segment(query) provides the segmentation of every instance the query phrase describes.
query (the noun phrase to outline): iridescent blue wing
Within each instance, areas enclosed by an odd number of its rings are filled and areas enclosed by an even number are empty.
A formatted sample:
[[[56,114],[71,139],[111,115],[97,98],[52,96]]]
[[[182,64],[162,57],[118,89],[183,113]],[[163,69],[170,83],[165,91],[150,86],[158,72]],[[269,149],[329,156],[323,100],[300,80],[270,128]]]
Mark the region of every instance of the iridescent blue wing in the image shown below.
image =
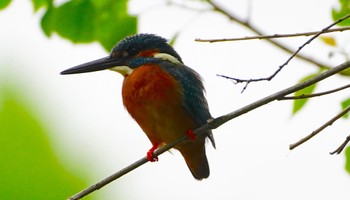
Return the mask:
[[[167,64],[161,64],[161,66],[165,66],[166,71],[167,71],[177,80],[178,80],[183,90],[184,95],[182,103],[185,109],[198,126],[199,127],[207,123],[208,120],[212,119],[209,110],[207,101],[204,95],[205,90],[203,85],[201,76],[196,72],[192,69],[184,65],[180,64],[174,65],[176,64],[170,64],[168,61]],[[215,149],[215,142],[211,131],[208,131],[206,134],[210,141]]]

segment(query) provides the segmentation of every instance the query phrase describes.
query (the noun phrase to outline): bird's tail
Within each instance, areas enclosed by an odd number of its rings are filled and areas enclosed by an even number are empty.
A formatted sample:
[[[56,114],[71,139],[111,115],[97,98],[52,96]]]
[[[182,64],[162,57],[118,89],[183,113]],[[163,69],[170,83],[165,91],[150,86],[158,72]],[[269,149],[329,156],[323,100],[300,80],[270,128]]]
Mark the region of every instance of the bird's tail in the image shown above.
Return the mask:
[[[181,153],[184,158],[186,163],[195,179],[200,180],[204,179],[209,177],[210,171],[208,161],[206,156],[205,147],[204,141],[199,143],[196,142],[192,142],[185,144],[180,148],[179,149]]]

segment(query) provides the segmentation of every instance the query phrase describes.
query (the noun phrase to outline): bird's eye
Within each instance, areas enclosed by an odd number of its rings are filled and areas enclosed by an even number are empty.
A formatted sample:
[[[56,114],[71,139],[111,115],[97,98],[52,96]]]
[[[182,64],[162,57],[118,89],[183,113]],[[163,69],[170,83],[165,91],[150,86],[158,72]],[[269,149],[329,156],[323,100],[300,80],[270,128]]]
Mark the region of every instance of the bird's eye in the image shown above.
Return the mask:
[[[129,53],[126,51],[115,51],[111,53],[110,57],[114,58],[118,58],[125,57],[129,56]]]
[[[120,57],[120,52],[119,51],[115,51],[111,53],[110,57],[115,58]]]
[[[123,51],[122,53],[122,57],[126,57],[130,54],[126,51]]]

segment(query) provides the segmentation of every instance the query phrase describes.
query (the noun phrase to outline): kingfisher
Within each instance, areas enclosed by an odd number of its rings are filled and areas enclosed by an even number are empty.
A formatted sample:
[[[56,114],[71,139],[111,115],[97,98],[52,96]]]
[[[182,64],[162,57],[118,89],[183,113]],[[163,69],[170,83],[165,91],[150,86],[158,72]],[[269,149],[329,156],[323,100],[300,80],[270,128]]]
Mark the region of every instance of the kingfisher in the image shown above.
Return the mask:
[[[108,69],[119,73],[123,76],[122,97],[125,108],[138,124],[146,135],[152,144],[152,148],[146,154],[149,161],[158,161],[158,158],[153,155],[154,151],[161,146],[186,135],[191,139],[173,147],[180,152],[193,176],[196,180],[201,180],[209,177],[210,172],[205,147],[205,140],[209,139],[215,149],[215,142],[211,131],[208,131],[200,136],[196,136],[192,131],[205,124],[212,119],[205,96],[205,91],[201,77],[196,71],[185,65],[179,55],[170,44],[168,44],[167,40],[155,34],[136,34],[125,38],[118,43],[112,50],[109,56],[85,63],[68,69],[61,72],[62,75],[90,72]]]

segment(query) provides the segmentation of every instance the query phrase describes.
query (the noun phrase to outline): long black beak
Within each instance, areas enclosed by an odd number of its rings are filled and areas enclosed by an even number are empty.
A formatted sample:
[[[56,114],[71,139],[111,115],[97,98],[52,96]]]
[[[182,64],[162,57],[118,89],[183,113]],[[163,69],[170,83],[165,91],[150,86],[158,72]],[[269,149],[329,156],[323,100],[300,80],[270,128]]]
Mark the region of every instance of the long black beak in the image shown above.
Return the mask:
[[[124,59],[120,58],[112,58],[109,56],[103,58],[92,61],[79,65],[76,66],[63,71],[60,73],[61,75],[70,74],[83,73],[96,71],[103,70],[111,68],[115,66],[121,66],[125,65]]]

